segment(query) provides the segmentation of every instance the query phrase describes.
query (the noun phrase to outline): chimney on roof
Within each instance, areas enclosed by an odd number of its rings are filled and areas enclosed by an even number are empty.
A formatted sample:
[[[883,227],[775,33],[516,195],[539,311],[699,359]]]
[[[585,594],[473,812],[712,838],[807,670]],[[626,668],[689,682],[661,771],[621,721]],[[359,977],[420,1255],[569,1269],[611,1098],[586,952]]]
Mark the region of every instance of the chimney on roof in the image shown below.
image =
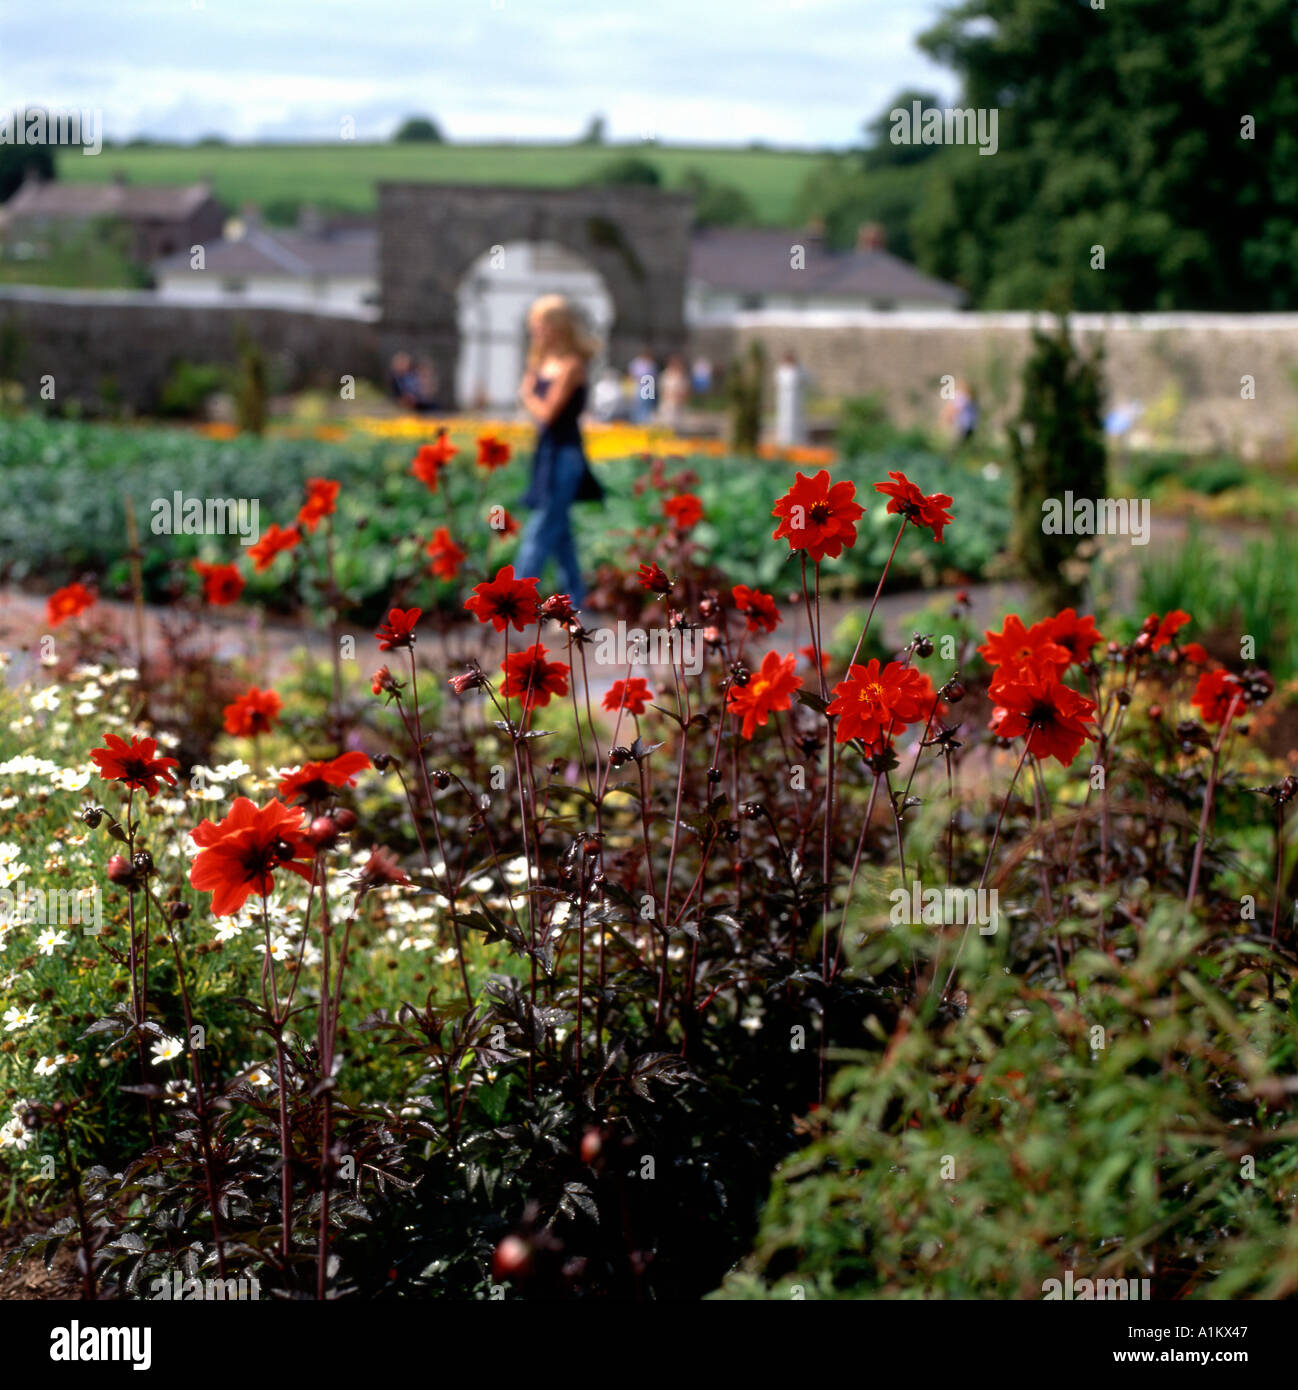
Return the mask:
[[[886,249],[887,243],[886,232],[882,224],[875,222],[867,222],[860,225],[857,232],[856,247],[858,251],[881,251]]]

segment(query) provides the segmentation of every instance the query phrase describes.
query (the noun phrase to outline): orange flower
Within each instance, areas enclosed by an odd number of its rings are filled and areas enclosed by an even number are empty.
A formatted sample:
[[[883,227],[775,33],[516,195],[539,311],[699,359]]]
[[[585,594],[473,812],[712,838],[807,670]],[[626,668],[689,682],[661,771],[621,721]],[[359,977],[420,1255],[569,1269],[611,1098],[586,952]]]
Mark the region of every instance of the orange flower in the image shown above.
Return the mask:
[[[759,671],[750,674],[746,685],[730,685],[727,698],[731,712],[742,719],[741,732],[745,739],[752,739],[757,725],[766,726],[770,714],[790,708],[792,695],[803,683],[801,678],[795,674],[796,656],[792,655],[782,659],[774,651],[766,653]]]
[[[263,690],[252,687],[223,710],[225,732],[238,737],[253,737],[270,731],[282,707],[281,697],[272,690]]]
[[[1001,633],[985,630],[986,643],[976,649],[992,666],[1004,666],[1006,676],[1019,668],[1028,667],[1054,676],[1066,669],[1072,660],[1072,651],[1052,638],[1052,620],[1040,621],[1027,630],[1017,614],[1009,614],[1006,619]]]
[[[539,598],[537,578],[515,578],[513,565],[501,567],[492,581],[485,581],[475,586],[472,597],[465,602],[465,608],[472,613],[483,623],[490,622],[497,632],[504,632],[512,624],[520,632],[539,619]]]
[[[447,580],[453,580],[457,577],[466,553],[452,540],[448,528],[443,526],[436,530],[431,541],[425,546],[425,552],[432,560],[431,573],[436,577]]]
[[[231,915],[239,910],[253,892],[265,898],[272,890],[274,870],[285,869],[308,881],[312,878],[314,850],[301,831],[303,809],[286,806],[276,799],[261,809],[246,797],[237,797],[229,813],[220,823],[205,819],[190,834],[201,850],[192,864],[189,879],[195,890],[213,893],[211,909],[213,916]]]
[[[617,680],[603,698],[602,706],[605,710],[615,713],[621,709],[634,716],[642,716],[646,711],[647,703],[654,698],[653,692],[648,688],[646,680],[637,676],[624,681]]]
[[[805,550],[811,560],[818,562],[827,556],[837,558],[845,546],[850,548],[856,542],[856,523],[864,514],[864,508],[854,501],[856,486],[848,480],[831,485],[829,470],[823,468],[811,479],[797,472],[795,482],[787,494],[776,502],[772,514],[781,519],[772,539],[786,538],[792,550]]]
[[[510,654],[502,665],[505,681],[501,688],[503,696],[520,698],[525,711],[548,704],[552,696],[563,696],[567,694],[569,668],[566,664],[547,661],[547,648],[538,643],[519,652]]]
[[[93,749],[90,756],[99,768],[99,775],[106,780],[121,780],[128,788],[143,789],[152,798],[157,792],[161,780],[174,787],[176,780],[170,769],[178,767],[180,763],[174,757],[156,757],[157,743],[153,738],[139,739],[132,735],[129,745],[120,737],[111,733],[105,735],[106,747]]]
[[[424,482],[431,492],[437,492],[440,471],[459,453],[444,430],[440,430],[433,443],[420,446],[412,462],[410,470],[411,475]]]
[[[55,591],[47,600],[47,621],[51,627],[57,627],[70,618],[79,616],[97,601],[97,593],[79,582],[74,582]]]
[[[496,436],[487,433],[478,437],[477,443],[478,449],[477,461],[479,465],[493,471],[509,462],[511,454],[510,445]]]
[[[930,529],[937,543],[943,541],[943,529],[955,519],[945,510],[953,501],[952,497],[942,493],[925,496],[901,471],[889,470],[890,483],[875,483],[875,490],[892,498],[885,510],[889,513],[902,515],[915,526]]]
[[[200,561],[193,561],[192,568],[202,579],[204,601],[213,606],[224,606],[237,601],[245,586],[245,581],[234,564],[207,564]]]
[[[990,726],[999,737],[1011,739],[1027,733],[1027,750],[1036,758],[1054,757],[1064,766],[1070,765],[1084,742],[1094,738],[1090,720],[1096,709],[1095,703],[1059,681],[1053,670],[1040,670],[1024,664],[1013,671],[1003,673],[993,680],[989,692],[996,705]]]
[[[297,516],[298,523],[312,534],[321,520],[335,512],[336,508],[336,500],[340,487],[340,482],[318,478],[310,478],[307,483],[307,497]]]
[[[703,507],[700,499],[692,493],[682,493],[664,500],[663,505],[664,514],[672,521],[675,528],[681,531],[689,531],[703,518]]]
[[[871,659],[866,665],[850,665],[847,680],[835,685],[827,713],[842,718],[834,734],[838,743],[858,738],[871,745],[902,730],[907,725],[927,718],[932,709],[933,694],[931,684],[920,672],[894,661],[882,667],[878,659]]]
[[[364,752],[352,751],[326,761],[308,762],[296,771],[285,775],[278,784],[278,792],[287,802],[299,798],[307,802],[324,801],[332,795],[335,788],[356,786],[356,774],[372,766],[370,758]]]
[[[302,534],[295,528],[282,528],[273,523],[263,534],[258,542],[249,548],[249,555],[253,559],[256,572],[262,572],[268,568],[280,552],[292,549],[299,544]]]

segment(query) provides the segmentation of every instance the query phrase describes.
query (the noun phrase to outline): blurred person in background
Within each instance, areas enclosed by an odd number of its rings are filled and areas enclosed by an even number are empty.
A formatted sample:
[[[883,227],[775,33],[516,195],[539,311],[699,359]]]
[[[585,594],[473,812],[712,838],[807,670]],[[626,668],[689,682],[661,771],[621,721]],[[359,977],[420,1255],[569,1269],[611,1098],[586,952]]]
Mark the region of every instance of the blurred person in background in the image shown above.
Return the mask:
[[[527,319],[530,341],[526,370],[520,386],[519,399],[538,427],[529,488],[521,502],[531,510],[514,564],[515,576],[543,579],[546,565],[552,557],[557,565],[561,592],[567,593],[574,607],[581,608],[586,595],[571,527],[570,507],[574,501],[601,499],[604,491],[588,466],[579,423],[588,395],[588,369],[595,347],[581,326],[570,303],[562,295],[546,295],[532,305]]]
[[[657,363],[647,348],[642,348],[628,365],[628,373],[631,378],[633,390],[631,409],[631,420],[636,423],[644,423],[650,420],[655,412],[657,387]]]
[[[659,382],[661,419],[664,425],[675,431],[679,431],[690,394],[690,379],[683,360],[679,355],[672,355],[668,360]]]

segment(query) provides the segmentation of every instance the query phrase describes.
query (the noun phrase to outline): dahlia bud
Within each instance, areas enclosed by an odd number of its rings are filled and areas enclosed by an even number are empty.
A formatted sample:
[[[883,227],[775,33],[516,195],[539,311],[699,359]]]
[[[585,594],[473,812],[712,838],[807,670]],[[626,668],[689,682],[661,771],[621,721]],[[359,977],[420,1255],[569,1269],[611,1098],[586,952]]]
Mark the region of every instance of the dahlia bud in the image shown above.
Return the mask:
[[[384,772],[394,765],[399,765],[397,760],[392,755],[385,752],[381,752],[373,755],[372,761],[375,768],[380,772]]]
[[[485,678],[480,670],[476,668],[471,668],[458,675],[450,678],[448,682],[457,695],[463,694],[470,690],[480,688],[486,684]]]
[[[355,812],[349,808],[338,808],[331,815],[340,833],[348,833],[356,826],[358,818]]]
[[[1163,715],[1163,707],[1158,704],[1154,704],[1149,707],[1148,712],[1149,718],[1156,721],[1161,719]]]
[[[182,901],[172,901],[167,905],[169,918],[173,923],[186,920],[190,916],[191,910],[190,905]]]
[[[273,846],[274,854],[279,861],[284,863],[291,862],[295,857],[295,847],[285,839],[278,839]]]
[[[633,756],[630,749],[622,745],[618,745],[613,748],[610,753],[610,762],[614,768],[619,768],[625,764]]]
[[[124,855],[116,854],[107,860],[106,873],[111,882],[121,885],[133,884],[134,872],[130,863]]]
[[[311,822],[307,836],[310,843],[318,850],[327,849],[336,842],[338,831],[337,824],[331,816],[323,815],[317,817]]]
[[[81,811],[80,819],[90,829],[97,829],[101,822],[103,814],[103,808],[96,806],[87,806]]]
[[[717,591],[709,590],[702,597],[699,603],[699,609],[700,617],[707,621],[717,618],[722,610]]]
[[[541,616],[553,619],[561,624],[565,624],[573,620],[576,614],[569,595],[565,594],[556,594],[545,600],[540,609]]]
[[[394,695],[401,691],[402,685],[392,674],[389,667],[385,665],[377,669],[371,677],[371,691],[376,696],[381,694]]]
[[[720,629],[714,626],[708,626],[703,629],[702,635],[705,644],[711,648],[716,649],[722,645],[723,639]]]
[[[966,694],[966,689],[958,679],[953,677],[939,690],[939,696],[946,704],[956,704],[963,700]]]
[[[1127,687],[1122,687],[1116,693],[1115,697],[1119,705],[1125,707],[1131,704],[1132,696],[1131,692]]]
[[[147,849],[142,849],[133,856],[132,864],[135,871],[141,874],[146,875],[153,872],[154,864],[151,854]]]
[[[933,644],[930,638],[926,636],[917,636],[915,643],[915,654],[921,658],[925,658],[929,657],[933,654],[934,648]]]
[[[707,769],[707,779],[709,783],[714,784],[720,782],[723,777],[723,771],[718,767],[712,766]]]
[[[673,586],[673,582],[655,562],[650,564],[641,564],[638,569],[637,577],[642,587],[654,592],[664,595],[670,592]]]
[[[450,773],[444,769],[437,769],[431,773],[431,779],[434,785],[440,790],[444,790],[450,785],[451,779]]]
[[[508,1235],[500,1242],[493,1255],[492,1265],[494,1274],[497,1279],[524,1278],[532,1271],[532,1254],[530,1246],[518,1236]]]

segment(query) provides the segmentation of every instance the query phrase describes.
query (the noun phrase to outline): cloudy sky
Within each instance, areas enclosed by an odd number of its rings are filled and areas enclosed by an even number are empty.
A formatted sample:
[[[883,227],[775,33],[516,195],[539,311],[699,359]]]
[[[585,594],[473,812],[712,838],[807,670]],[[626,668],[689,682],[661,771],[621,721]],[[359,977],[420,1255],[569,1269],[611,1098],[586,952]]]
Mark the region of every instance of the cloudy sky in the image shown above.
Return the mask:
[[[102,110],[105,135],[121,138],[142,133],[181,141],[216,132],[236,140],[337,139],[343,117],[353,117],[357,139],[386,138],[403,115],[434,113],[451,139],[573,138],[595,111],[606,115],[611,137],[728,144],[758,139],[788,145],[842,145],[856,141],[861,123],[902,87],[919,85],[955,97],[953,78],[917,52],[913,40],[942,7],[931,0],[374,0],[56,0],[55,23],[47,5],[0,6],[1,101],[6,108],[37,106]]]

